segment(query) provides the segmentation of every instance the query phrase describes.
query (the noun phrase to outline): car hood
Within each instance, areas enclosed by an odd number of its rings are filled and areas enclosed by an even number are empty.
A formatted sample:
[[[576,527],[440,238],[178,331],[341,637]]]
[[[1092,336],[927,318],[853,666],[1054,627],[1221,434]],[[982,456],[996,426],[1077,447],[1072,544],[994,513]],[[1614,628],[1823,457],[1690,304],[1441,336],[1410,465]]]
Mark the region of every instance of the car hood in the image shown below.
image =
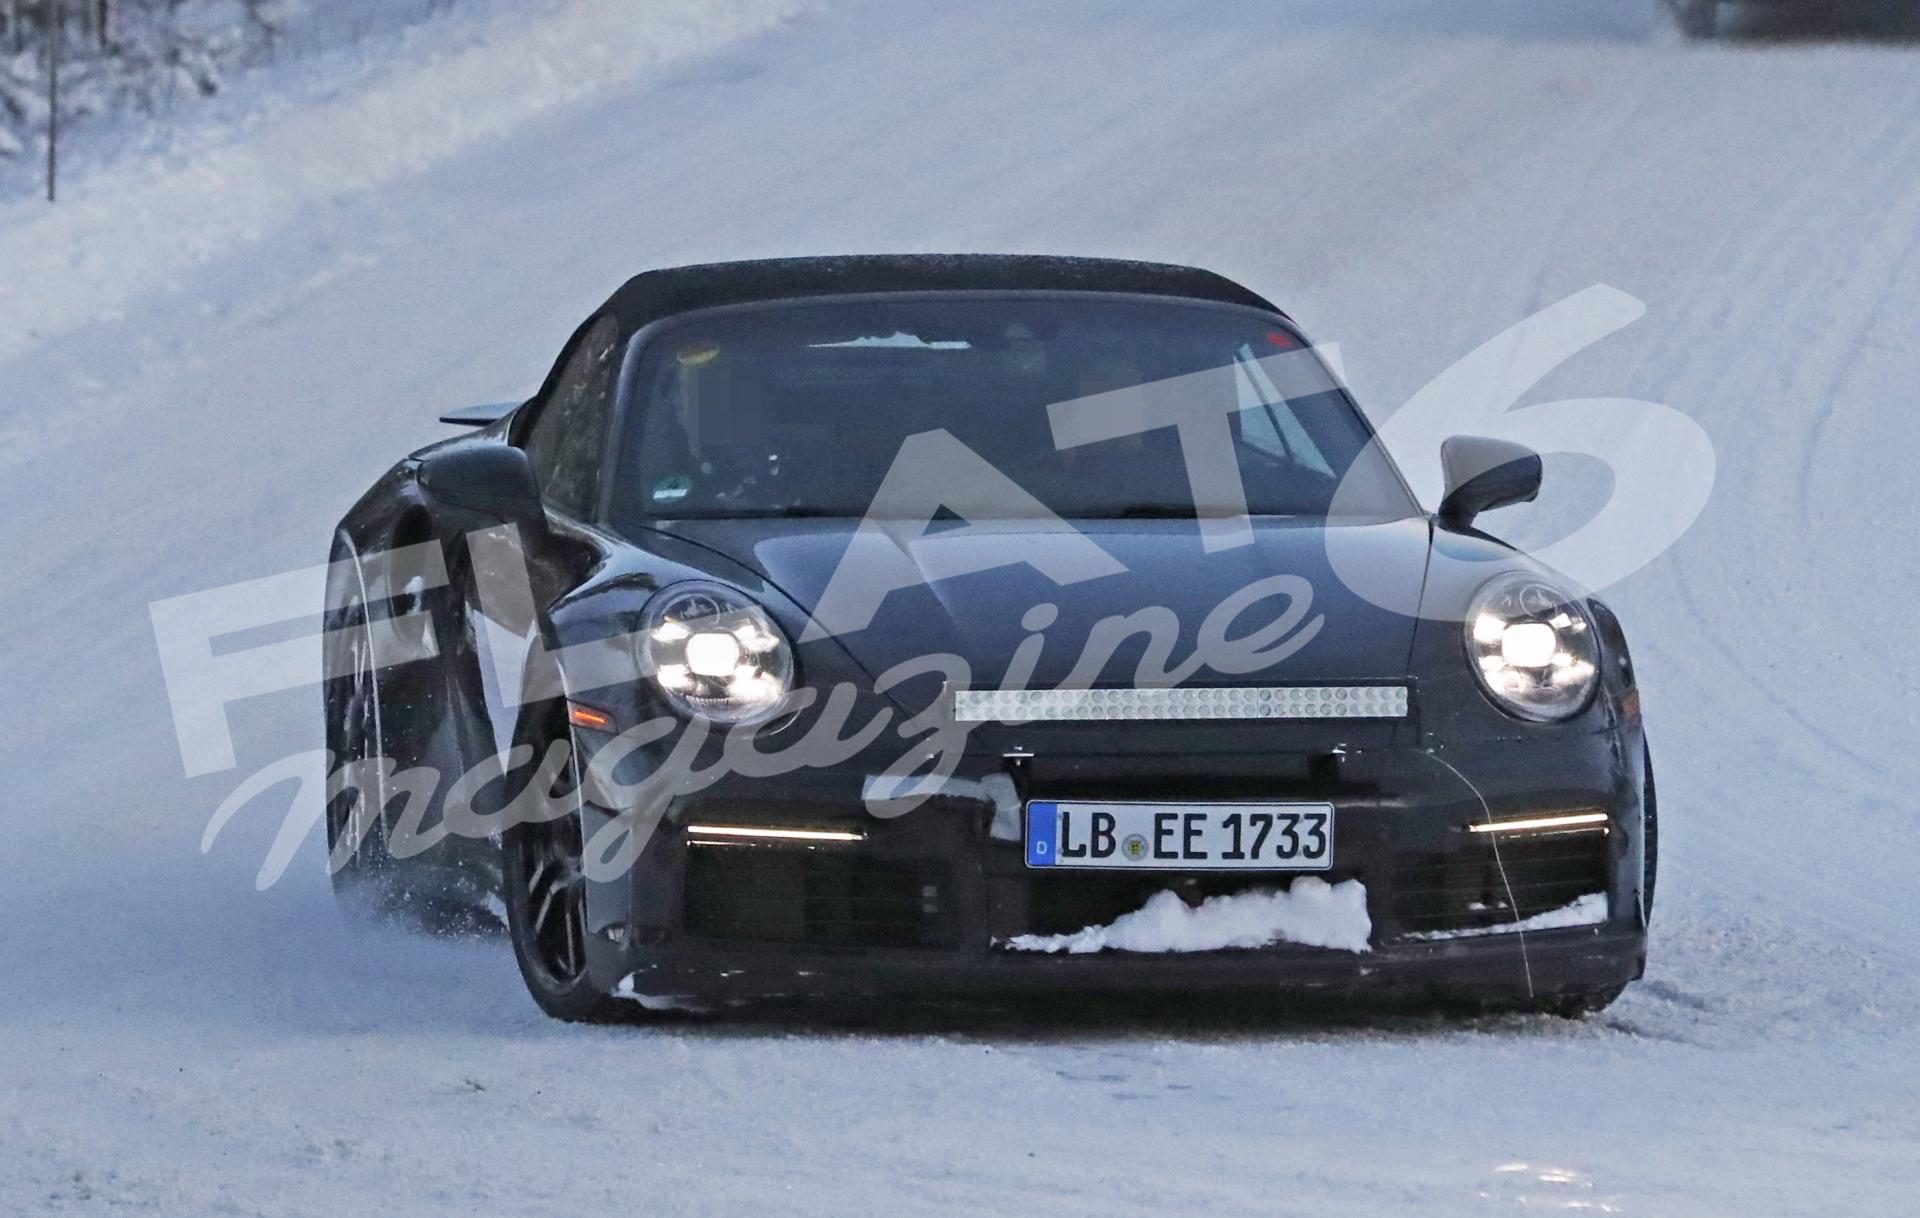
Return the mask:
[[[1027,631],[1021,618],[1038,605],[1057,606],[1029,685],[1056,686],[1079,666],[1096,622],[1138,612],[1178,630],[1170,667],[1192,655],[1203,624],[1229,598],[1259,581],[1285,575],[1305,580],[1310,604],[1290,638],[1312,635],[1290,653],[1247,672],[1220,673],[1205,668],[1187,679],[1192,684],[1400,680],[1407,676],[1416,619],[1376,606],[1349,591],[1334,574],[1325,551],[1329,529],[1343,529],[1342,548],[1404,591],[1397,603],[1418,604],[1431,543],[1430,526],[1423,517],[1352,524],[1265,517],[1254,522],[1251,543],[1207,554],[1194,521],[1074,521],[1074,527],[1124,569],[1061,587],[1025,561],[947,578],[933,578],[916,546],[907,551],[925,582],[888,594],[867,626],[837,635],[837,641],[871,678],[901,663],[945,652],[965,660],[976,686],[1000,685]],[[723,555],[767,579],[806,613],[815,612],[860,523],[853,520],[713,519],[658,522],[654,528]],[[1072,538],[1005,525],[970,525],[962,542],[994,561],[1035,554],[1035,547],[1076,545]],[[1123,640],[1089,683],[1130,686],[1148,645],[1144,632]],[[1225,630],[1227,638],[1243,638],[1291,610],[1286,597],[1275,595],[1248,605]]]

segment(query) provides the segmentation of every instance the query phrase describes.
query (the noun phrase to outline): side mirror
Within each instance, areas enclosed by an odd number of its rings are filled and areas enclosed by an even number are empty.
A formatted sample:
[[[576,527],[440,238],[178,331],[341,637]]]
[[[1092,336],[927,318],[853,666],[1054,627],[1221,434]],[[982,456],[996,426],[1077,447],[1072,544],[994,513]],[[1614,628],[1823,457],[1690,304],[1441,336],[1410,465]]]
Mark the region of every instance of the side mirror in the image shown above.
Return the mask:
[[[1454,528],[1467,528],[1481,512],[1535,499],[1541,486],[1543,467],[1540,455],[1523,446],[1498,439],[1470,436],[1453,436],[1442,442],[1442,459],[1446,488],[1438,513],[1442,522]]]
[[[525,451],[502,443],[458,444],[425,459],[418,477],[422,488],[436,501],[448,507],[518,526],[526,540],[545,532],[547,522],[535,474]]]

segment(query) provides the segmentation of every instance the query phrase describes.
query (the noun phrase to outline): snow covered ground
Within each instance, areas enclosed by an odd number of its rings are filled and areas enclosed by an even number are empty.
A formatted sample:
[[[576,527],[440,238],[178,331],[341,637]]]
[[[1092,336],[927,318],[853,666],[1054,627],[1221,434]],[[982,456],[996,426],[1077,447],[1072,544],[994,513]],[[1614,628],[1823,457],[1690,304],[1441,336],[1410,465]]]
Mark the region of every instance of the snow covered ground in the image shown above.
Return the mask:
[[[628,24],[611,54],[593,36],[542,44],[551,75],[531,93],[505,85],[527,33],[502,9],[444,22],[444,45],[219,136],[194,163],[93,165],[59,210],[0,207],[0,692],[0,831],[0,1212],[206,1214],[976,1213],[1909,1214],[1920,1183],[1920,857],[1914,470],[1920,425],[1920,43],[1793,15],[1751,14],[1727,43],[1687,46],[1650,4],[1547,0],[1177,0],[1155,5],[736,0],[720,5],[571,0]],[[438,435],[436,408],[528,391],[578,317],[634,268],[712,258],[875,249],[1043,250],[1156,257],[1214,266],[1283,301],[1318,338],[1339,340],[1355,390],[1381,415],[1491,334],[1596,281],[1645,300],[1647,317],[1554,373],[1537,397],[1640,397],[1681,407],[1713,435],[1720,477],[1704,517],[1675,549],[1607,594],[1633,632],[1662,787],[1663,862],[1650,977],[1596,1020],[1317,1019],[1171,1008],[891,1012],[879,1027],[851,1018],[581,1029],[545,1021],[523,994],[506,947],[354,932],[333,911],[318,857],[264,894],[252,882],[278,817],[242,816],[205,857],[196,848],[208,814],[248,768],[318,744],[317,690],[257,699],[235,715],[243,772],[183,780],[146,613],[148,601],[320,561],[332,520],[397,453]],[[1553,458],[1543,501],[1494,521],[1533,541],[1557,536],[1605,494],[1591,462]]]

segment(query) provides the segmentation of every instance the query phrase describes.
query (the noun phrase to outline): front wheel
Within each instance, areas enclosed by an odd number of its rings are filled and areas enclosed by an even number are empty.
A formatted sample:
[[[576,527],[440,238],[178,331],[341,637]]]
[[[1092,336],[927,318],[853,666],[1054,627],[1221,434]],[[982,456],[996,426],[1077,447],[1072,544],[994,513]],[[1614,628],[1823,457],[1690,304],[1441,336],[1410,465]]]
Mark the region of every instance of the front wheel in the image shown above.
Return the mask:
[[[1657,797],[1649,747],[1643,742],[1643,872],[1640,890],[1642,926],[1650,924],[1657,875],[1658,847]],[[1577,1020],[1603,1010],[1621,996],[1627,986],[1622,984],[1596,990],[1564,994],[1526,1004],[1523,1009],[1536,1013],[1550,1014]]]
[[[1650,925],[1657,875],[1658,851],[1658,818],[1655,782],[1649,748],[1643,743],[1643,765],[1645,777],[1643,801],[1643,871],[1641,908],[1643,925]]]
[[[391,861],[386,851],[384,816],[389,794],[379,761],[384,752],[378,670],[374,655],[372,626],[363,595],[342,588],[325,645],[339,653],[331,657],[330,667],[345,669],[347,675],[328,681],[324,689],[325,741],[335,769],[330,775],[325,820],[329,872],[336,896],[356,914],[390,905],[393,888]],[[345,782],[355,776],[363,786]]]
[[[1624,983],[1599,989],[1561,996],[1535,1004],[1534,1010],[1538,1012],[1576,1020],[1601,1012],[1619,998],[1626,988]]]
[[[534,1000],[549,1016],[568,1021],[604,1022],[619,1015],[619,1005],[592,982],[587,965],[587,938],[581,830],[577,809],[557,818],[516,824],[503,837],[502,874],[509,935],[522,976]],[[563,780],[577,791],[573,773]]]

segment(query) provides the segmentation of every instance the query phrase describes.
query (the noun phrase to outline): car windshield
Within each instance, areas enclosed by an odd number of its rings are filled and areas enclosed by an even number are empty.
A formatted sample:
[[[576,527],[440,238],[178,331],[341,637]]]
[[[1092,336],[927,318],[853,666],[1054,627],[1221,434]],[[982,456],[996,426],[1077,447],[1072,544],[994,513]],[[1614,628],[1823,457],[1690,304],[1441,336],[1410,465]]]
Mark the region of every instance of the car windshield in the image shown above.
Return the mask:
[[[811,301],[689,315],[649,335],[628,378],[630,410],[614,493],[616,518],[868,515],[901,489],[940,484],[942,500],[966,517],[1195,518],[1243,501],[1252,515],[1327,517],[1342,477],[1341,514],[1392,519],[1416,510],[1365,423],[1315,355],[1275,317],[1251,309],[1121,296],[961,294]]]

